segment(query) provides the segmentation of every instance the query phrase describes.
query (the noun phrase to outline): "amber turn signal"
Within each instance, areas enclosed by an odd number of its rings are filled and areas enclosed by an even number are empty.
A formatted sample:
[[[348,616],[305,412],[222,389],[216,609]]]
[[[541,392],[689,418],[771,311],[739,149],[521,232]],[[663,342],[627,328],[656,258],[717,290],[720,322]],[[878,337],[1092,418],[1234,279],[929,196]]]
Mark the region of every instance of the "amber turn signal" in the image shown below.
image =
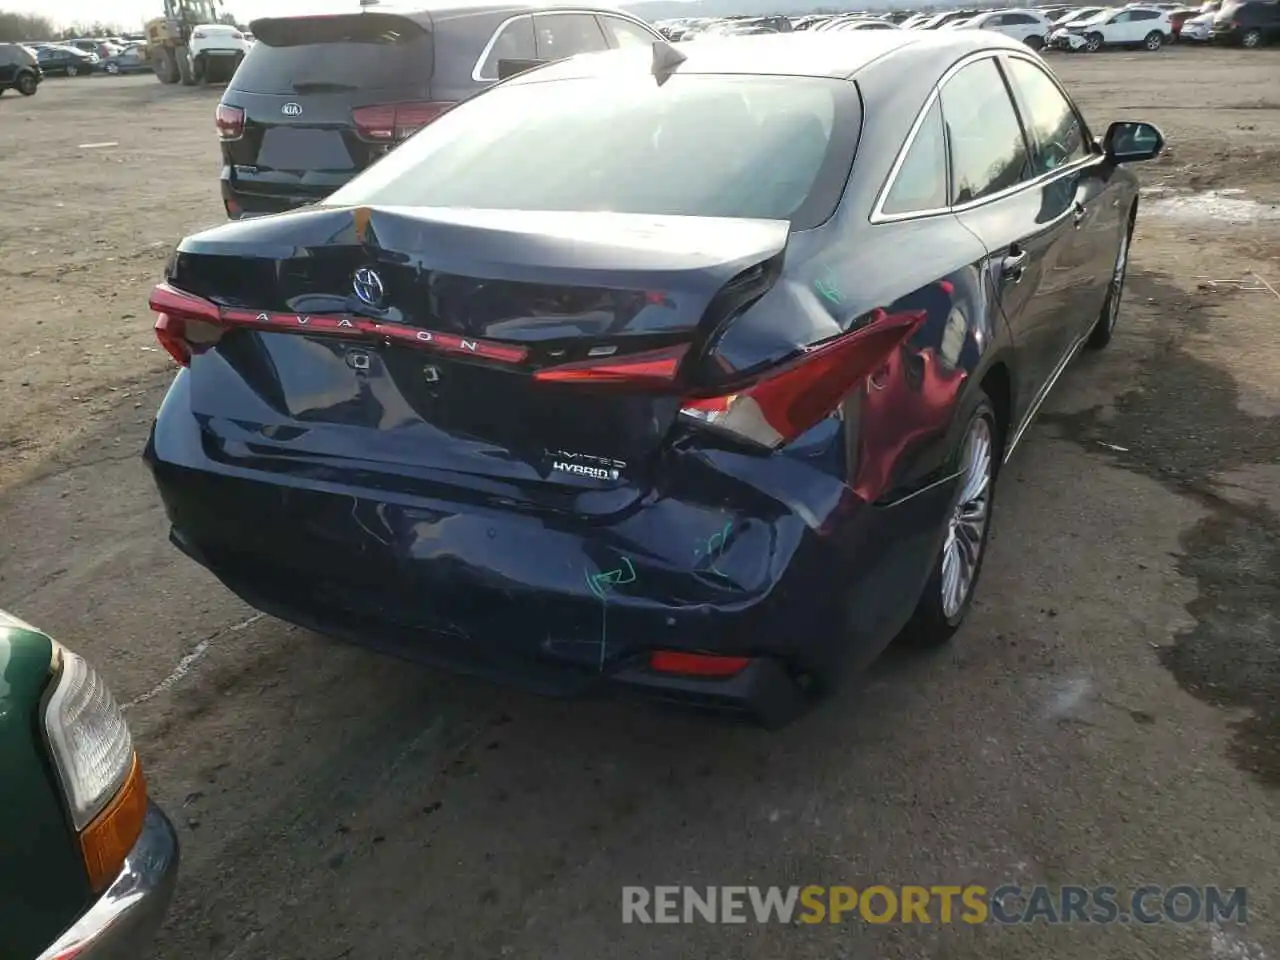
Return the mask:
[[[140,763],[135,753],[129,774],[122,787],[106,808],[85,827],[80,836],[81,849],[93,892],[100,893],[106,889],[119,873],[129,852],[137,841],[142,831],[147,809],[147,790]]]

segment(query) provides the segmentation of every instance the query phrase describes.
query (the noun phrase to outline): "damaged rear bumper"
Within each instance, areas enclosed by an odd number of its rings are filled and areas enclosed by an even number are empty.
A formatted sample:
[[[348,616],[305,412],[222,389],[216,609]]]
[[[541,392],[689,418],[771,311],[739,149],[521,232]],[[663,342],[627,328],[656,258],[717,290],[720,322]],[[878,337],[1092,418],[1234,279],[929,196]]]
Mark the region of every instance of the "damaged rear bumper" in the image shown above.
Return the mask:
[[[144,454],[164,501],[174,543],[255,608],[292,623],[389,654],[557,696],[616,691],[780,722],[794,713],[809,688],[877,655],[908,619],[936,553],[952,485],[943,482],[898,507],[865,504],[840,482],[808,465],[776,456],[751,487],[734,475],[733,455],[714,463],[703,454],[672,473],[671,488],[605,518],[538,515],[484,503],[460,503],[378,487],[353,471],[349,485],[317,480],[306,472],[253,469],[210,458],[191,414],[163,411]],[[655,650],[747,659],[731,676],[686,675],[653,668]],[[713,503],[679,494],[683,478],[696,471],[729,472],[717,485],[727,494]],[[705,476],[689,488],[707,489]]]

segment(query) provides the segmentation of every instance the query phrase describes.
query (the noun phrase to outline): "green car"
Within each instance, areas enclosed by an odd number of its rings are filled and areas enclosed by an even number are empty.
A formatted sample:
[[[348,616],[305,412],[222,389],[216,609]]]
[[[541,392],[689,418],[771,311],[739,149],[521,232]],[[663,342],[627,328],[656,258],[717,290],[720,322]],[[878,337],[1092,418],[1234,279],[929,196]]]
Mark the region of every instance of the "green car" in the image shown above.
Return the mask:
[[[178,842],[172,824],[150,799],[125,718],[99,674],[83,659],[31,626],[0,610],[0,841],[0,957],[6,960],[138,960],[159,926],[172,894],[179,862]]]

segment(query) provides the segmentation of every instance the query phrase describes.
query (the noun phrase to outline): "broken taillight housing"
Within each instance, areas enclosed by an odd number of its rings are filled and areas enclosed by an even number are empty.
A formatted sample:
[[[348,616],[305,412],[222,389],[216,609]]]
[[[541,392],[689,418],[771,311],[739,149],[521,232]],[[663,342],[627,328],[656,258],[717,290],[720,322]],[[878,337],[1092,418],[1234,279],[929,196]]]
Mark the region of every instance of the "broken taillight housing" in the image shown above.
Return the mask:
[[[245,113],[242,108],[219,103],[215,111],[215,126],[220,140],[226,141],[239,140],[243,135],[244,129]]]
[[[180,366],[189,366],[192,356],[217,343],[224,331],[218,307],[212,302],[176,289],[166,284],[161,284],[154,289],[149,301],[150,308],[158,312],[154,327],[157,341]]]
[[[455,102],[404,102],[358,107],[352,111],[352,119],[358,136],[367,141],[389,143],[402,141],[455,106]]]
[[[705,427],[752,446],[772,451],[799,437],[833,412],[859,381],[873,374],[918,326],[924,316],[923,312],[880,317],[865,327],[809,347],[796,358],[766,370],[727,393],[689,399],[681,406],[680,417],[687,424]]]

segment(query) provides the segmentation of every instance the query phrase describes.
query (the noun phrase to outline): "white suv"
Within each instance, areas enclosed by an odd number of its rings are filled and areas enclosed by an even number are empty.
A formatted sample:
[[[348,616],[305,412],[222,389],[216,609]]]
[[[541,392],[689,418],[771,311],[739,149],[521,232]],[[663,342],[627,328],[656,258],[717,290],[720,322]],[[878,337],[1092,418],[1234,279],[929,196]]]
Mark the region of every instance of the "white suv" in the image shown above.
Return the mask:
[[[1173,34],[1169,11],[1154,6],[1132,5],[1121,8],[1109,8],[1091,18],[1071,23],[1054,31],[1050,36],[1050,46],[1092,52],[1096,52],[1106,46],[1140,46],[1152,51],[1159,50]]]
[[[1032,49],[1038,50],[1044,47],[1052,28],[1050,21],[1039,11],[1027,9],[1014,9],[981,13],[957,25],[955,29],[980,29],[993,31],[1023,42]]]

